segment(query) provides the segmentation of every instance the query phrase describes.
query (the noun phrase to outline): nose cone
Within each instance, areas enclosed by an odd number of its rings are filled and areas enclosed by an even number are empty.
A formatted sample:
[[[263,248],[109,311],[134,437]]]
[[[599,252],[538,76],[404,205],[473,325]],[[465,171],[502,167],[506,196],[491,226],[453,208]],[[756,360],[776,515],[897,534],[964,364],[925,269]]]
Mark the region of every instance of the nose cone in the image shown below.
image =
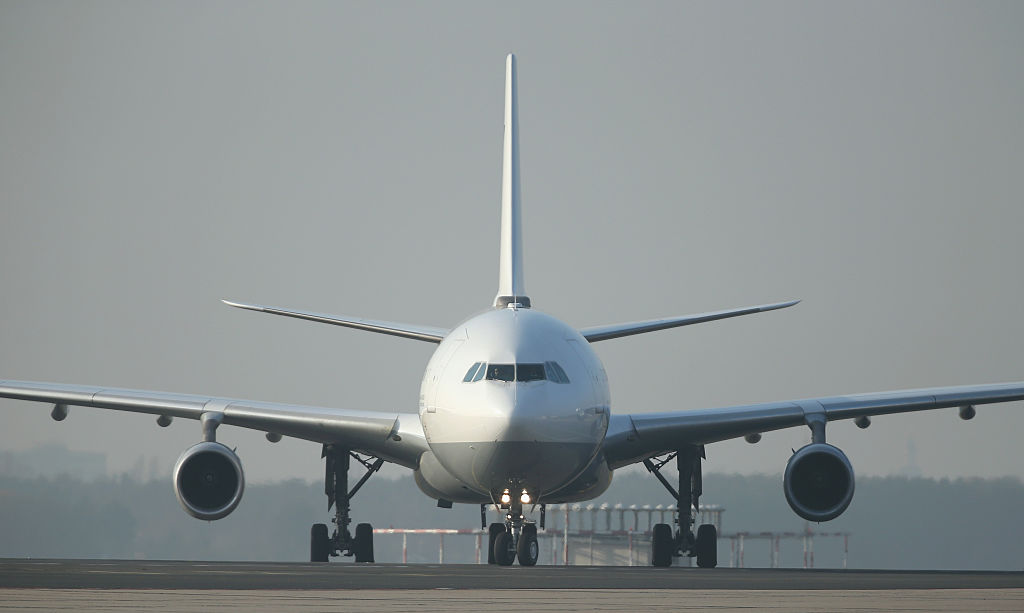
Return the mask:
[[[510,427],[518,418],[517,390],[514,383],[489,382],[478,400],[480,404],[480,410],[475,411],[471,428],[475,433],[470,437],[476,441],[500,441],[508,439]]]
[[[604,413],[588,409],[582,404],[564,395],[565,389],[546,382],[515,382],[490,385],[484,399],[486,411],[473,421],[481,440],[503,443],[531,442],[560,444],[571,443],[596,444],[601,438],[607,425]]]
[[[558,392],[569,386],[556,386],[548,382],[497,382],[489,381],[485,392],[478,398],[479,405],[449,422],[448,432],[459,429],[461,440],[444,443],[432,440],[430,445],[440,463],[451,473],[478,491],[494,493],[507,487],[524,488],[543,497],[543,493],[557,490],[579,474],[591,461],[607,426],[607,413],[583,409],[559,396]]]

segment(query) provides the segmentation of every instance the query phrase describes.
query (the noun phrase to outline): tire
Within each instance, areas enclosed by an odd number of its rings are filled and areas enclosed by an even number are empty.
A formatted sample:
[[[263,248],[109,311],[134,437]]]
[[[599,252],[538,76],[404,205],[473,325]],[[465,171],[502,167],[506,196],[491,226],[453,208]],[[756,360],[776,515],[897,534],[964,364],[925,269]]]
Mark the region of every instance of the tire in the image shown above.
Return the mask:
[[[355,535],[353,545],[353,552],[357,563],[361,562],[374,563],[373,532],[372,526],[367,523],[361,523],[356,526]]]
[[[661,523],[654,526],[652,533],[652,545],[651,564],[655,567],[669,567],[672,563],[674,544],[674,540],[671,525]]]
[[[697,566],[703,568],[713,568],[717,566],[717,531],[714,525],[710,524],[704,524],[699,526],[697,533],[695,547],[697,556]]]
[[[503,566],[509,566],[514,563],[516,556],[516,552],[513,546],[512,534],[506,531],[498,534],[495,539],[494,548],[494,553],[496,564]]]
[[[488,556],[488,564],[496,564],[494,544],[498,534],[507,531],[503,523],[493,523],[489,525]]]
[[[535,526],[531,525],[524,525],[517,547],[517,558],[521,566],[532,566],[536,565],[539,555],[539,544]]]
[[[310,562],[328,562],[329,558],[330,540],[328,534],[327,526],[321,523],[312,525],[310,533]]]

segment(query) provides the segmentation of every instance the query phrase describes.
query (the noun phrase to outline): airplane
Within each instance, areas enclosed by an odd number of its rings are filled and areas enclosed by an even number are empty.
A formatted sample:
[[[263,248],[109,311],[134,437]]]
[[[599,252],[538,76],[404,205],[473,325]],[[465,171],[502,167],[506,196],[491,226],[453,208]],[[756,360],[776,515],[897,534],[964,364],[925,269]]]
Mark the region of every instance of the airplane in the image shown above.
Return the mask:
[[[708,444],[741,437],[754,444],[764,432],[803,426],[810,429],[810,442],[792,454],[784,469],[783,492],[795,514],[819,523],[839,517],[852,501],[855,485],[853,467],[844,452],[827,442],[826,427],[830,421],[852,419],[861,428],[868,428],[872,416],[957,407],[962,420],[975,417],[976,405],[1024,400],[1024,382],[922,389],[652,413],[612,414],[607,374],[592,344],[617,338],[793,307],[795,300],[727,310],[578,329],[533,308],[524,283],[520,186],[517,63],[513,54],[506,57],[502,186],[498,292],[489,309],[449,329],[295,310],[224,300],[229,306],[437,344],[421,382],[418,412],[377,412],[82,385],[0,380],[0,397],[53,404],[52,419],[64,421],[72,405],[156,415],[158,426],[167,427],[175,417],[199,421],[201,441],[185,450],[175,464],[171,478],[178,501],[188,514],[204,521],[224,518],[240,504],[244,489],[244,472],[238,455],[216,439],[220,425],[262,430],[272,443],[286,436],[321,444],[325,466],[325,490],[334,528],[314,523],[310,533],[310,562],[327,562],[331,557],[350,556],[357,562],[374,562],[372,525],[361,522],[351,531],[351,500],[364,483],[387,461],[411,470],[419,489],[447,509],[455,503],[481,505],[481,528],[488,531],[488,562],[499,565],[536,565],[539,551],[536,530],[544,528],[546,504],[591,500],[606,491],[616,469],[641,462],[675,499],[675,525],[657,523],[651,533],[651,565],[670,566],[676,558],[696,558],[698,568],[717,566],[717,533],[713,524],[693,526],[703,487],[701,464]],[[505,512],[505,521],[486,524],[486,510],[490,505]],[[660,471],[673,460],[679,475],[674,485]],[[350,488],[349,473],[353,460],[366,471]]]

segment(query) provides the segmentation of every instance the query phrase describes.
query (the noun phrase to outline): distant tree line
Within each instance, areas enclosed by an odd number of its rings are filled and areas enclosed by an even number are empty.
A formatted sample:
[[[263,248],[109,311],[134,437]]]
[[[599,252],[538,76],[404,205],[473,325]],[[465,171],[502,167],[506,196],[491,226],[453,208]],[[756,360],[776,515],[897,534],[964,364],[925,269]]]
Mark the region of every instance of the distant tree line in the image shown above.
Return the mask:
[[[310,524],[330,519],[322,484],[293,480],[247,487],[241,506],[229,517],[215,522],[202,522],[184,515],[167,480],[142,482],[127,476],[86,481],[69,477],[22,478],[0,475],[0,557],[117,558],[306,561]],[[1024,486],[1018,478],[978,479],[873,478],[859,478],[853,504],[839,520],[813,527],[819,531],[851,531],[849,562],[851,568],[938,569],[1024,569],[1024,553],[1020,549],[1020,518],[1024,513]],[[380,477],[370,480],[354,499],[354,521],[369,521],[377,528],[466,528],[479,526],[479,507],[457,504],[452,510],[439,509],[417,489],[410,477],[392,480]],[[800,531],[806,525],[785,505],[780,476],[705,475],[705,502],[725,506],[723,532]],[[672,499],[651,476],[638,473],[618,474],[609,491],[593,504],[670,504]],[[437,537],[409,537],[409,562],[437,562]],[[452,536],[446,542],[446,562],[472,562],[475,556],[473,538]],[[842,541],[817,540],[815,556],[817,567],[839,567],[842,556]],[[401,537],[377,536],[376,547],[378,561],[401,561]],[[746,542],[745,566],[768,566],[770,558],[767,542]],[[800,543],[782,543],[782,566],[801,566],[803,555]],[[722,565],[729,563],[729,541],[721,540],[719,558]]]

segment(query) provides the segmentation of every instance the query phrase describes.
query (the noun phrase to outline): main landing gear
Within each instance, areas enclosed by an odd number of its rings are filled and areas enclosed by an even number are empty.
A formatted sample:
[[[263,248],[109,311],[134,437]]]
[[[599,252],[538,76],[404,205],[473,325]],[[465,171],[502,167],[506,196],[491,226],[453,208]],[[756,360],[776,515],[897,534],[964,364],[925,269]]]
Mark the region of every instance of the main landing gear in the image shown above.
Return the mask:
[[[488,564],[495,564],[503,566],[510,566],[518,559],[520,566],[535,566],[539,557],[539,545],[537,535],[537,525],[531,522],[526,522],[522,510],[522,504],[517,504],[510,501],[499,506],[507,511],[505,523],[492,523],[486,527],[486,505],[481,505],[481,525],[488,528]],[[545,507],[541,504],[541,527],[543,528],[545,513]]]
[[[695,510],[699,509],[699,499],[702,493],[701,459],[705,457],[703,446],[689,445],[664,457],[644,460],[644,465],[676,499],[677,518],[675,534],[669,524],[655,524],[652,534],[652,565],[658,567],[671,566],[673,557],[685,556],[696,558],[698,567],[711,568],[717,566],[717,528],[711,524],[700,525],[695,536],[692,530]],[[677,491],[659,471],[666,464],[675,458],[678,471],[678,489]]]
[[[354,556],[356,562],[374,562],[373,535],[372,525],[365,523],[357,524],[354,537],[349,530],[350,518],[350,500],[362,486],[384,463],[383,459],[370,457],[364,458],[350,450],[331,445],[324,445],[322,456],[326,459],[325,480],[325,492],[328,498],[328,510],[336,506],[336,512],[332,522],[336,525],[332,535],[328,536],[328,527],[324,524],[313,524],[311,529],[310,554],[310,562],[327,562],[330,556]],[[351,457],[368,469],[363,476],[350,491],[348,487],[348,473]]]

